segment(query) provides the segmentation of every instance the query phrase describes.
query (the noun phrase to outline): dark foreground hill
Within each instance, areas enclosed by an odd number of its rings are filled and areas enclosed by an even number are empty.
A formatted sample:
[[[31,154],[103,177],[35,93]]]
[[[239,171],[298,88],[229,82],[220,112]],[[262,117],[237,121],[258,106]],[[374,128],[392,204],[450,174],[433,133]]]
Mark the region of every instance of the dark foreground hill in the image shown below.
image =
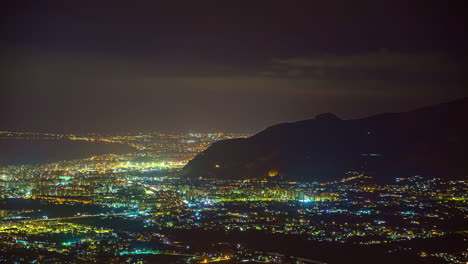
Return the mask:
[[[188,163],[182,172],[187,176],[194,177],[229,179],[240,179],[273,177],[278,179],[316,181],[325,181],[342,178],[349,171],[363,172],[379,179],[389,179],[417,175],[433,177],[468,177],[468,98],[407,112],[382,114],[355,120],[342,120],[330,113],[319,115],[314,119],[272,126],[249,138],[219,141],[215,143]]]

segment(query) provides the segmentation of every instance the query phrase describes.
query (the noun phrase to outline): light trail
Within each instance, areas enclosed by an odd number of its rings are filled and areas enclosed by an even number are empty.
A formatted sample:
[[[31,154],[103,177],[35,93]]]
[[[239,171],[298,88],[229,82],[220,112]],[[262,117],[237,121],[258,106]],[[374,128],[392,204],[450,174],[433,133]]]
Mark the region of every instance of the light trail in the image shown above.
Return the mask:
[[[48,221],[56,221],[72,219],[86,218],[93,217],[102,217],[113,216],[117,216],[133,214],[135,213],[116,213],[114,214],[108,214],[86,215],[74,216],[68,217],[54,218],[40,219],[28,220],[24,220],[18,221],[23,223],[27,222],[31,222]]]

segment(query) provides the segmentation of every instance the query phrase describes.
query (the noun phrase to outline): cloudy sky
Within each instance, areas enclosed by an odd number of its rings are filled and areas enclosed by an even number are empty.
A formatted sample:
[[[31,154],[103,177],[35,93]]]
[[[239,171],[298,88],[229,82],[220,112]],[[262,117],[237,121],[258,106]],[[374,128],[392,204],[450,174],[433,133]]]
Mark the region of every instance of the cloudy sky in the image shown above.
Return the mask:
[[[382,112],[410,110],[427,104],[443,102],[467,96],[466,87],[466,24],[463,15],[464,3],[460,1],[372,1],[366,3],[355,1],[285,1],[280,4],[272,4],[279,1],[246,1],[244,5],[236,1],[171,1],[171,5],[150,1],[23,1],[6,5],[1,14],[0,70],[2,95],[0,99],[0,129],[63,131],[118,131],[145,129],[198,131],[215,130],[255,132],[275,123],[307,119],[323,112],[333,112],[344,118],[358,118]]]

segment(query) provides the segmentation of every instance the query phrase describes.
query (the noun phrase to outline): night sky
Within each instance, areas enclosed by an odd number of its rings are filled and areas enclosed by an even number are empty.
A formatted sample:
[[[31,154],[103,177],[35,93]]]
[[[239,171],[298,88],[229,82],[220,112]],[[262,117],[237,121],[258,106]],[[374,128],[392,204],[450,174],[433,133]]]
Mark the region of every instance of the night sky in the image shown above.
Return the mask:
[[[171,1],[171,5],[158,3],[162,1],[11,1],[1,7],[0,78],[0,129],[54,131],[133,131],[141,129],[197,131],[223,131],[255,132],[275,123],[308,119],[324,112],[332,112],[343,118],[358,118],[382,112],[410,110],[424,105],[449,101],[468,95],[466,62],[467,32],[463,1],[369,1],[368,5],[355,1],[280,1],[224,1]]]

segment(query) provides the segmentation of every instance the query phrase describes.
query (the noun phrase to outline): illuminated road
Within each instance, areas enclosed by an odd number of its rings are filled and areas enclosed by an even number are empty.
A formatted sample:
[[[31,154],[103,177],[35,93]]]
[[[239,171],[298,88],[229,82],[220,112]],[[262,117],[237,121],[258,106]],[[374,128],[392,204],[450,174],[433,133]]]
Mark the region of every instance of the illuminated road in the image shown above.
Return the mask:
[[[18,222],[30,222],[49,221],[57,221],[62,220],[77,219],[81,218],[98,217],[117,216],[127,215],[131,214],[135,214],[133,213],[117,213],[113,214],[106,214],[88,215],[83,215],[66,217],[56,218],[34,219],[36,220],[23,220]]]
[[[319,261],[308,259],[298,257],[295,259],[304,262],[302,263],[319,264],[327,264],[327,263]],[[273,253],[267,253],[267,255],[274,256],[286,257],[287,256],[283,254]],[[252,260],[252,262],[259,263],[272,263],[267,261]]]

